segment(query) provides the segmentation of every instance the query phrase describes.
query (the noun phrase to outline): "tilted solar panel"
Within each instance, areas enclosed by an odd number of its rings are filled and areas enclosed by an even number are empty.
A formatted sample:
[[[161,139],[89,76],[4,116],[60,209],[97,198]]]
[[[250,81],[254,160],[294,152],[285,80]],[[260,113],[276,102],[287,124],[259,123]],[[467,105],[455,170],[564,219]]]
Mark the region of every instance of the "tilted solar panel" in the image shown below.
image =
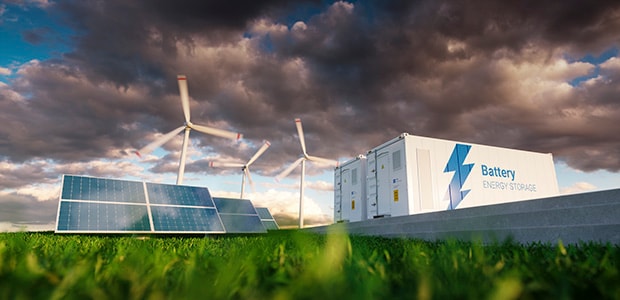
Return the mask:
[[[151,230],[146,205],[129,205],[117,204],[64,201],[60,207],[57,225],[57,231],[92,232],[98,232],[102,231],[111,232],[148,232]]]
[[[210,194],[207,188],[194,187],[190,186],[170,185],[164,184],[146,183],[150,204],[186,205],[189,206],[214,207],[214,204]]]
[[[153,216],[153,221],[155,232],[224,232],[224,228],[218,216],[217,211],[213,208],[198,208],[162,206],[153,206],[151,208]]]
[[[263,207],[255,207],[255,208],[261,219],[273,219],[273,217],[268,209],[269,208]]]
[[[220,214],[221,219],[223,223],[227,233],[265,233],[266,231],[265,227],[257,215],[252,216],[252,215],[223,214],[222,214]]]
[[[278,230],[279,226],[271,214],[268,208],[266,207],[255,207],[256,210],[260,217],[262,223],[264,227],[268,230]]]
[[[63,180],[62,193],[61,199],[86,200],[91,200],[112,202],[146,203],[144,189],[142,182],[127,181],[89,177],[65,175]]]
[[[274,220],[261,220],[261,221],[263,225],[266,229],[267,230],[279,230],[279,227],[276,221]]]
[[[240,214],[244,214],[257,215],[257,212],[250,200],[242,199],[220,198],[216,197],[214,200],[219,213]]]
[[[261,221],[259,216],[250,200],[242,199],[219,198],[215,197],[213,199],[225,229],[227,233],[264,233],[266,230]]]

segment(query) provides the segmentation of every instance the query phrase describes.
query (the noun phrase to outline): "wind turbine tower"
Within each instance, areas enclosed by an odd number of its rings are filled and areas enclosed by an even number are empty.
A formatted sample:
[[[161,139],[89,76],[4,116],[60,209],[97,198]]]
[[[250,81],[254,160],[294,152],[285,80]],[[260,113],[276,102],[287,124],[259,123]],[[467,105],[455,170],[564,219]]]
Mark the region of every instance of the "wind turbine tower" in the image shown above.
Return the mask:
[[[306,161],[311,161],[336,167],[338,166],[338,161],[309,155],[307,154],[304,135],[301,120],[296,117],[295,122],[301,146],[303,156],[294,162],[286,169],[276,177],[277,182],[278,181],[290,174],[300,163],[301,165],[300,190],[299,221],[299,228],[303,228],[304,224],[303,203],[304,190],[305,178],[305,167]]]

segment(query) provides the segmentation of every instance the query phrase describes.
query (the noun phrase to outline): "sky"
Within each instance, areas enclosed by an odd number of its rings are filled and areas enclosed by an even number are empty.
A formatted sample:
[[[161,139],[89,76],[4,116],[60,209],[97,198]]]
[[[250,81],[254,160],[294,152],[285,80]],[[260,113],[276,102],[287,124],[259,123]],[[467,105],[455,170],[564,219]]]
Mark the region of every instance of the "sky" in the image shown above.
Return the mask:
[[[7,0],[0,2],[0,225],[0,229],[49,226],[55,222],[62,173],[174,184],[183,135],[140,159],[133,152],[184,123],[176,75],[187,75],[192,122],[243,133],[244,139],[237,142],[192,131],[184,184],[208,187],[215,196],[239,197],[241,171],[208,167],[209,161],[246,162],[267,139],[272,145],[251,167],[256,190],[247,196],[257,205],[269,207],[281,224],[296,224],[299,196],[299,169],[279,183],[272,179],[302,154],[293,119],[302,119],[308,154],[345,161],[403,133],[553,154],[561,193],[575,193],[620,187],[620,138],[618,132],[620,116],[620,1],[408,1],[285,1],[121,0],[99,1]],[[306,225],[329,224],[333,217],[333,169],[308,162],[305,201]]]

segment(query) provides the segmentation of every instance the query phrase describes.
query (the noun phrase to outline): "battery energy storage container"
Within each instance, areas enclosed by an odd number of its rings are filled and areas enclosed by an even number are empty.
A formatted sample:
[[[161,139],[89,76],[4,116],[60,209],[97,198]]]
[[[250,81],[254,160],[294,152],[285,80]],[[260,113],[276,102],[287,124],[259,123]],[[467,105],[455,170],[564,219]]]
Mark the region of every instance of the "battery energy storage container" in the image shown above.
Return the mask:
[[[358,221],[367,219],[366,210],[366,169],[367,165],[365,155],[358,155],[357,157],[340,165],[335,169],[334,184],[335,191],[334,200],[334,221],[339,222]]]
[[[419,213],[486,205],[554,196],[559,194],[559,190],[552,155],[548,154],[458,142],[411,135],[405,133],[367,152],[365,160],[357,158],[347,162],[335,170],[335,221],[358,221],[380,217],[409,215]],[[343,175],[346,169],[352,174],[353,167],[363,163],[367,165],[365,169],[358,167],[358,174],[365,182],[365,197],[363,203],[358,203],[360,199],[349,195],[359,196],[359,192],[351,179],[345,181]],[[355,210],[361,205],[365,206],[365,210]],[[342,211],[337,213],[338,207]]]

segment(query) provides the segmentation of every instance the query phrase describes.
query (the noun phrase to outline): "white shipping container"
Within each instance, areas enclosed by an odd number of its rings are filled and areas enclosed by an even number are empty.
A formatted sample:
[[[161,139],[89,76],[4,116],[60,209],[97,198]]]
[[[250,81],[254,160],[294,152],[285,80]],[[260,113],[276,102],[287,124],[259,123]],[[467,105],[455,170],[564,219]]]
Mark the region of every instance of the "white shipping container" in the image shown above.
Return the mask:
[[[358,218],[359,214],[348,214],[348,222],[387,216],[396,216],[485,205],[540,198],[558,195],[559,191],[552,155],[540,153],[481,145],[403,134],[369,151],[366,156],[366,196],[365,201],[366,211]],[[341,180],[341,186],[335,188],[335,202],[340,201],[340,207],[344,208],[350,205],[342,192],[350,189],[345,182]],[[344,210],[340,218],[335,212],[335,221],[345,220]]]
[[[367,219],[366,210],[366,156],[360,155],[355,158],[340,165],[335,169],[334,184],[335,191],[334,200],[334,222],[340,222],[357,221]]]

